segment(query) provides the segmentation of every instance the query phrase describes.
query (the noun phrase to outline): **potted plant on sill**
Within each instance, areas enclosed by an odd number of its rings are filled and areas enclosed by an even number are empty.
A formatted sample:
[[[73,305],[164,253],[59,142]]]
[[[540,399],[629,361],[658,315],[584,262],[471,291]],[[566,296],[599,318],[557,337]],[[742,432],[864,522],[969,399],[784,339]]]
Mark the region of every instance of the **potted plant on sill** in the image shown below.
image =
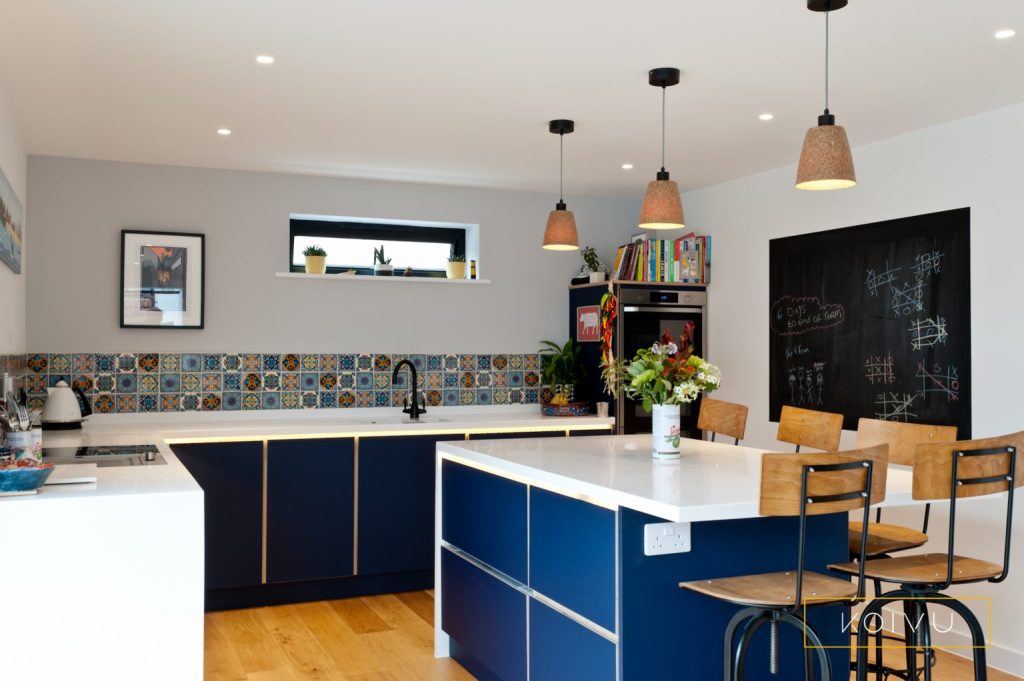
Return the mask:
[[[446,277],[449,279],[465,279],[465,255],[450,255],[446,264]]]
[[[719,368],[694,355],[691,341],[694,325],[690,321],[685,327],[677,345],[667,330],[650,348],[639,349],[631,361],[607,360],[602,365],[606,388],[613,395],[620,384],[626,397],[641,401],[645,411],[652,412],[652,457],[661,460],[672,460],[680,458],[680,404],[692,403],[703,393],[710,393],[721,385],[721,374]]]
[[[606,281],[606,271],[599,259],[595,248],[588,246],[583,249],[581,254],[589,273],[590,283],[596,283]]]
[[[390,258],[385,259],[384,250],[384,246],[383,244],[378,248],[374,248],[374,276],[393,276],[393,267]]]
[[[586,374],[579,362],[580,346],[570,338],[563,346],[549,340],[541,341],[543,347],[540,351],[543,383],[550,388],[553,397],[547,402],[542,402],[542,414],[553,416],[575,416],[588,414],[589,410],[587,402],[574,402],[574,390],[577,379]]]
[[[305,261],[305,271],[309,274],[324,274],[326,270],[326,258],[327,254],[324,249],[315,244],[307,247],[303,250],[303,254]]]

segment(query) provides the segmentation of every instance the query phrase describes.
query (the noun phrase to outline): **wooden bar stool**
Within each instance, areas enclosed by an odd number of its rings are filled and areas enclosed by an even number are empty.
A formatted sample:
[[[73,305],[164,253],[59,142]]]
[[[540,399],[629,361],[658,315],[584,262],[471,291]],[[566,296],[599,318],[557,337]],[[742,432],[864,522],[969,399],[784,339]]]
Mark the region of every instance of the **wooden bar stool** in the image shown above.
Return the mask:
[[[856,446],[862,448],[885,443],[889,445],[889,464],[913,466],[917,444],[931,442],[951,442],[956,440],[957,430],[956,426],[941,426],[888,421],[875,419],[861,418],[858,422]],[[868,558],[886,557],[890,554],[923,546],[928,540],[927,532],[930,505],[926,505],[923,523],[921,531],[899,525],[881,523],[881,509],[876,509],[875,522],[869,524],[866,554]],[[888,674],[905,671],[886,667],[883,663],[883,645],[885,634],[880,630],[875,633],[875,659],[873,668],[879,681]],[[849,524],[849,542],[850,560],[856,560],[863,531],[863,523],[852,520]],[[881,582],[873,581],[875,597],[881,595]],[[931,664],[932,655],[926,651],[926,664]]]
[[[877,617],[885,604],[894,600],[904,600],[905,613],[911,616],[906,621],[908,678],[917,678],[916,657],[913,653],[917,647],[931,649],[931,633],[928,627],[911,627],[911,622],[927,622],[927,606],[931,603],[948,607],[961,616],[971,630],[975,681],[987,681],[984,631],[972,611],[961,602],[943,594],[952,585],[985,582],[1001,583],[1007,576],[1011,546],[1014,491],[1024,483],[1024,431],[1010,435],[969,441],[917,445],[913,477],[913,498],[920,500],[949,500],[949,524],[947,552],[869,559],[864,565],[856,562],[830,566],[833,570],[848,574],[858,574],[860,578],[898,584],[899,588],[874,599],[862,612],[857,634],[857,681],[866,681],[868,672],[866,644],[869,631],[865,624],[872,616]],[[956,514],[958,499],[1006,493],[1006,512],[1002,564],[958,555],[955,551]],[[926,663],[923,667],[924,680],[931,681],[931,665]]]
[[[740,441],[744,436],[748,412],[748,407],[744,405],[722,401],[703,396],[701,402],[697,428],[702,431],[709,431],[711,435],[710,441],[714,442],[716,433],[736,438],[734,444],[738,445]]]
[[[884,500],[886,481],[887,445],[867,449],[817,454],[763,454],[760,493],[760,514],[764,516],[799,516],[797,567],[792,571],[686,582],[680,583],[679,587],[744,607],[729,621],[724,638],[723,677],[725,681],[742,679],[745,659],[753,633],[766,622],[770,625],[771,672],[778,672],[778,628],[780,623],[791,625],[803,633],[808,646],[804,652],[805,679],[812,680],[815,653],[823,681],[832,681],[833,675],[830,660],[819,636],[803,618],[803,608],[863,598],[863,579],[856,584],[804,569],[807,516],[863,510],[864,522],[868,521],[870,505]],[[862,558],[867,534],[862,539]],[[806,593],[812,594],[809,600],[803,599]]]
[[[795,451],[799,452],[802,445],[823,451],[837,451],[839,447],[843,421],[843,416],[839,414],[809,410],[785,405],[782,408],[777,435],[777,440],[797,445]]]

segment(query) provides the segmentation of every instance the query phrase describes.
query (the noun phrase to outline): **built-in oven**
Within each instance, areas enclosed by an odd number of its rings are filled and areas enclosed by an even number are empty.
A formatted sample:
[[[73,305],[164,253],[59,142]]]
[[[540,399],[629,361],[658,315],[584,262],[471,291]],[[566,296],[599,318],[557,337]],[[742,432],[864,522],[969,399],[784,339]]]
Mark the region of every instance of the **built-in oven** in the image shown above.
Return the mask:
[[[660,289],[647,287],[623,288],[619,291],[616,335],[617,357],[631,359],[640,348],[650,347],[666,331],[677,340],[689,321],[693,323],[692,343],[694,354],[707,358],[707,294],[704,290]],[[621,434],[651,433],[651,414],[645,412],[640,402],[625,397],[620,390],[616,406],[617,431]],[[687,405],[681,405],[681,429],[683,437],[701,437],[697,422],[700,400]]]

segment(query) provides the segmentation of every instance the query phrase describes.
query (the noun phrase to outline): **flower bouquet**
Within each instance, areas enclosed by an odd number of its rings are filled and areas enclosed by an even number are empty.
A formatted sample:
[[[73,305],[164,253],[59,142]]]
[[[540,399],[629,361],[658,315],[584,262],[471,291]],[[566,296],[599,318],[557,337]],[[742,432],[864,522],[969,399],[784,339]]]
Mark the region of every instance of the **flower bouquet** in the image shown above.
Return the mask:
[[[652,427],[653,457],[660,459],[678,459],[681,433],[679,405],[691,403],[702,393],[711,392],[719,387],[721,382],[720,370],[693,353],[692,336],[694,325],[688,321],[677,343],[667,330],[650,348],[639,349],[631,361],[607,359],[602,366],[606,389],[613,395],[620,384],[626,397],[639,401],[647,412],[653,412]]]

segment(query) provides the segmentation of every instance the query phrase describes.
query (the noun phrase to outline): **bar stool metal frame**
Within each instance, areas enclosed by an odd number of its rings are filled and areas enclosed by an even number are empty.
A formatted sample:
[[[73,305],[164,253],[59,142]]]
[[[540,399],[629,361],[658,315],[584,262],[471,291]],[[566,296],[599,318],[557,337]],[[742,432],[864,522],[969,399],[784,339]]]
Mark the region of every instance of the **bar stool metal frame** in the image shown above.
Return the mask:
[[[778,672],[778,627],[782,622],[800,630],[809,644],[804,655],[805,679],[811,681],[814,677],[814,658],[818,660],[822,681],[832,681],[834,676],[830,659],[819,635],[800,614],[801,610],[816,603],[803,603],[808,515],[819,515],[863,509],[864,526],[861,556],[862,565],[867,542],[867,527],[871,504],[884,499],[885,472],[888,446],[882,445],[868,450],[799,455],[785,454],[765,454],[762,460],[762,515],[793,515],[793,499],[776,499],[770,510],[765,509],[766,462],[773,456],[783,466],[800,466],[798,561],[794,595],[790,605],[748,604],[731,618],[725,632],[723,650],[723,677],[725,681],[742,681],[747,652],[754,633],[766,622],[771,627],[769,668],[773,674]],[[820,476],[836,478],[835,473],[865,469],[864,485],[832,493],[829,485],[825,484],[826,493],[817,494],[809,492],[811,479]],[[820,601],[815,604],[854,602],[864,598],[864,582],[862,574],[855,589]],[[681,583],[683,587],[716,598],[713,589],[703,584],[714,584],[715,580]],[[883,466],[880,478],[875,475],[875,461]],[[868,454],[870,458],[859,458],[862,453]],[[731,601],[743,604],[742,598]]]
[[[954,584],[987,582],[999,583],[1005,580],[1008,574],[1011,546],[1014,491],[1017,485],[1017,448],[1014,444],[974,449],[953,448],[950,483],[950,514],[946,560],[946,576],[942,582],[924,583],[916,581],[900,584],[900,588],[881,595],[872,600],[860,615],[861,623],[873,615],[880,616],[880,612],[886,603],[901,599],[910,610],[905,620],[908,669],[904,678],[917,679],[916,648],[931,649],[931,632],[928,626],[914,628],[910,622],[928,622],[928,603],[933,602],[948,607],[963,618],[971,633],[975,681],[987,681],[987,669],[984,632],[974,613],[962,602],[941,594]],[[1006,484],[1007,502],[1002,570],[997,576],[967,580],[957,580],[954,575],[957,500],[962,489],[977,485],[997,485]],[[1008,456],[1008,473],[984,474],[971,477],[960,477],[960,465],[977,457],[994,457]],[[866,681],[869,668],[867,661],[867,642],[869,631],[867,626],[859,626],[857,636],[856,681]],[[927,661],[922,668],[925,681],[932,681],[931,665]],[[867,566],[860,564],[859,579],[863,580]],[[995,490],[987,493],[997,493],[1003,490]],[[894,581],[883,577],[881,581]]]

